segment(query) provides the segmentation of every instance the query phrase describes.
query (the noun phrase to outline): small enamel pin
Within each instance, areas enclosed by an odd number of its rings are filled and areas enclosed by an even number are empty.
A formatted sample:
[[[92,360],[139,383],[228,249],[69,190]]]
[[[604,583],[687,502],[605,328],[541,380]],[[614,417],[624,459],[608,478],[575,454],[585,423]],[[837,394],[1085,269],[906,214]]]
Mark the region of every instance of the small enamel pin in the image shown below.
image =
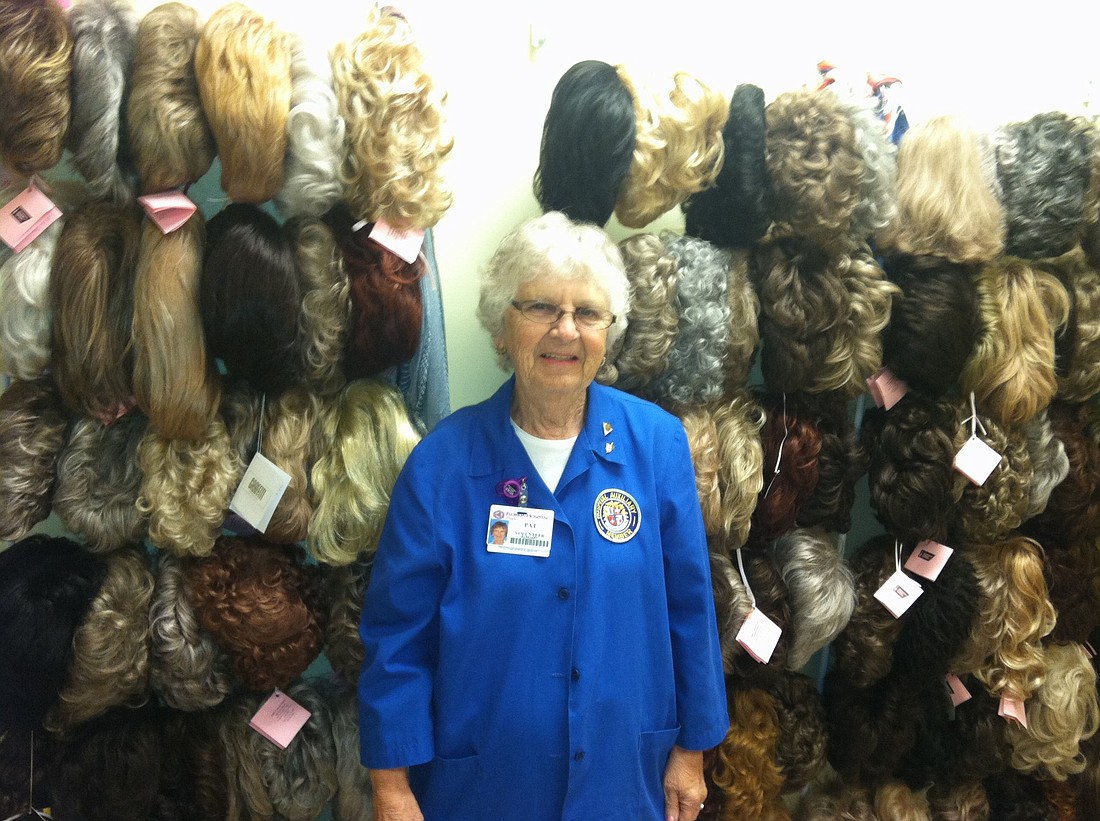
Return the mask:
[[[602,422],[603,432],[606,437],[614,430],[611,424],[607,422]]]
[[[613,451],[615,446],[613,442],[605,443],[605,454],[609,454]]]

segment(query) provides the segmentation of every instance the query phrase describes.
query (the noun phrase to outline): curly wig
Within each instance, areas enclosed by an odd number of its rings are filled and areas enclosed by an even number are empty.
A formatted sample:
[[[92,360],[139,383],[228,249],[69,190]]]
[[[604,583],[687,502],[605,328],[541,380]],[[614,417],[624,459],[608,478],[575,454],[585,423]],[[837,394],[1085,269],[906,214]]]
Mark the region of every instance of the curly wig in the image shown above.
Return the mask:
[[[102,560],[80,549],[78,544],[66,538],[34,534],[0,552],[0,650],[5,662],[0,668],[0,695],[5,706],[0,718],[0,742],[11,731],[32,731],[38,729],[66,682],[73,652],[73,635],[85,619],[104,578],[106,568]]]
[[[803,415],[799,404],[784,395],[758,393],[756,398],[764,409],[765,419],[760,435],[763,449],[763,487],[752,515],[752,539],[754,544],[771,541],[794,528],[800,507],[811,496],[818,482],[818,460],[821,449],[821,434],[811,420]]]
[[[844,397],[833,394],[788,396],[788,401],[794,399],[802,414],[816,425],[821,438],[821,448],[818,458],[818,480],[811,495],[799,508],[796,523],[800,527],[823,527],[843,534],[851,529],[851,515],[855,500],[855,484],[867,470],[867,453],[858,440],[848,414],[848,405]]]
[[[52,731],[62,732],[99,715],[114,706],[136,706],[145,703],[149,690],[149,609],[154,587],[154,579],[143,550],[126,548],[104,556],[106,572],[86,616],[73,635],[72,660],[67,681],[60,693],[60,698],[47,716],[45,726]]]
[[[937,399],[948,392],[957,382],[981,332],[981,323],[974,281],[976,269],[970,265],[952,262],[940,257],[896,253],[887,257],[884,266],[888,278],[901,289],[893,300],[889,325],[883,331],[883,363],[910,387]]]
[[[85,0],[74,7],[68,17],[73,39],[71,86],[71,121],[66,143],[73,152],[73,165],[86,180],[93,197],[123,202],[133,196],[129,173],[123,169],[128,149],[124,141],[125,126],[122,120],[127,99],[136,44],[136,21],[128,4],[120,0]]]
[[[66,405],[75,412],[108,422],[132,399],[132,333],[134,280],[141,233],[141,211],[132,203],[118,204],[93,200],[67,216],[54,257],[50,277],[50,301],[53,314],[51,368]]]
[[[538,167],[534,177],[534,193],[543,211],[560,211],[575,221],[594,223],[602,227],[608,222],[631,164],[635,142],[636,118],[632,93],[614,67],[600,61],[586,60],[574,64],[564,73],[555,86],[543,126]]]
[[[878,235],[881,246],[905,255],[941,257],[948,263],[967,264],[988,262],[1001,253],[1005,238],[1005,212],[984,170],[983,145],[976,133],[951,116],[939,116],[913,126],[906,134],[897,153],[897,215]]]
[[[696,485],[702,511],[705,531],[709,537],[723,533],[722,500],[718,480],[720,466],[718,436],[713,411],[706,405],[676,407],[675,414],[680,420],[687,435],[695,473]]]
[[[720,531],[729,551],[743,546],[748,542],[753,515],[764,484],[764,470],[765,456],[761,436],[766,417],[765,413],[752,395],[746,392],[734,394],[709,408],[715,427],[718,452],[718,485],[721,507]]]
[[[275,198],[281,213],[288,218],[321,218],[340,198],[343,191],[339,170],[343,161],[345,124],[339,113],[332,82],[332,69],[327,55],[292,35],[291,56],[291,96],[287,127],[287,151],[284,181]]]
[[[364,596],[370,579],[373,557],[363,557],[347,565],[322,565],[320,569],[322,581],[323,598],[328,607],[325,630],[325,653],[335,673],[350,687],[357,682],[364,658],[364,649],[359,632]]]
[[[48,517],[56,483],[56,464],[63,442],[67,420],[57,389],[48,376],[33,381],[12,383],[0,396],[0,465],[4,466],[0,478],[0,539],[12,541],[22,538],[38,523]]]
[[[775,540],[771,548],[789,595],[791,611],[791,633],[787,663],[789,669],[798,670],[806,665],[814,653],[831,642],[846,626],[856,604],[855,584],[851,571],[844,562],[834,536],[820,528],[793,530]]]
[[[821,696],[813,682],[808,676],[788,671],[768,690],[776,699],[777,715],[780,732],[776,749],[776,759],[782,771],[785,791],[801,789],[815,780],[825,769],[827,736],[825,711]]]
[[[221,535],[211,554],[188,565],[185,570],[184,592],[201,624],[231,658],[238,677],[250,689],[260,690],[286,686],[304,671],[318,654],[323,640],[324,618],[317,567],[305,566],[300,548],[269,545],[259,541]]]
[[[64,11],[56,0],[21,0],[5,3],[0,11],[0,164],[25,177],[56,165],[61,159],[71,111],[70,83],[72,68],[73,40]]]
[[[1006,252],[1027,259],[1055,257],[1068,251],[1076,244],[1084,227],[1087,209],[1086,196],[1090,188],[1095,140],[1092,127],[1086,119],[1054,111],[1037,114],[1025,122],[1009,124],[1002,129],[997,139],[997,168],[1008,225]]]
[[[724,821],[749,818],[773,817],[773,807],[781,802],[780,794],[783,786],[783,776],[776,754],[780,733],[777,700],[765,690],[734,688],[729,694],[730,727],[725,738],[716,750],[711,774],[714,784],[722,791],[723,809],[719,817]]]
[[[1097,700],[1096,672],[1081,646],[1077,644],[1049,644],[1044,651],[1046,678],[1026,706],[1027,729],[1010,722],[1005,732],[1012,751],[1011,764],[1014,770],[1060,781],[1085,770],[1086,758],[1080,748],[1081,742],[1095,735],[1100,726],[1100,707]]]
[[[1058,813],[1055,807],[1046,800],[1041,781],[1010,769],[1005,769],[986,778],[984,784],[990,807],[990,818],[999,821],[1059,821]]]
[[[199,14],[191,7],[179,2],[168,2],[157,6],[144,15],[138,25],[127,113],[130,146],[144,194],[160,192],[198,181],[210,169],[215,153],[215,143],[203,110],[194,65],[194,57],[200,35]]]
[[[179,555],[207,556],[213,548],[229,503],[243,471],[243,465],[233,448],[225,425],[220,417],[215,417],[208,427],[206,436],[198,442],[168,439],[150,429],[138,444],[137,461],[143,477],[137,505],[140,512],[149,517],[149,540],[153,545]]]
[[[443,178],[442,165],[453,146],[444,115],[445,96],[427,69],[407,19],[387,7],[370,9],[361,32],[351,41],[338,43],[331,52],[332,75],[339,112],[346,124],[345,149],[341,174],[345,198],[356,220],[385,221],[400,229],[428,229],[439,221],[451,205],[452,195]]]
[[[813,786],[801,795],[794,816],[797,821],[880,821],[875,812],[871,794],[867,787],[847,784],[839,779],[833,778],[822,784]]]
[[[1046,571],[1051,602],[1057,614],[1057,621],[1051,636],[1053,640],[1064,641],[1088,642],[1092,633],[1100,624],[1100,556],[1095,537],[1074,544],[1047,551]]]
[[[976,284],[983,329],[960,377],[961,389],[975,393],[980,408],[1003,425],[1018,425],[1024,423],[1049,404],[1055,393],[1055,335],[1068,319],[1069,303],[1066,290],[1056,277],[1034,268],[1022,260],[1003,258],[982,268]]]
[[[288,223],[287,230],[294,239],[297,263],[300,276],[301,307],[298,313],[298,332],[302,361],[301,368],[304,381],[313,390],[326,397],[338,392],[346,382],[342,365],[351,307],[350,286],[340,250],[331,229],[320,219],[304,217]]]
[[[246,380],[228,380],[223,391],[219,412],[228,433],[232,450],[236,453],[242,465],[248,465],[256,453],[260,439],[261,423],[261,414],[265,404],[265,397],[256,391]]]
[[[720,646],[723,659],[724,670],[728,674],[734,672],[734,660],[740,655],[744,655],[744,650],[737,640],[737,634],[754,606],[739,574],[729,556],[721,546],[711,546],[709,554],[712,586]]]
[[[349,384],[323,412],[321,426],[328,448],[313,465],[311,476],[316,508],[308,529],[308,548],[317,561],[339,565],[350,564],[361,554],[374,552],[389,503],[390,492],[405,461],[420,438],[401,396],[394,388],[372,380],[360,380]]]
[[[332,811],[334,821],[373,821],[374,817],[369,771],[359,763],[359,733],[358,704],[354,688],[342,688],[325,694],[326,702],[330,716],[332,733],[336,755],[337,791],[333,800]]]
[[[676,341],[680,319],[677,292],[679,277],[677,258],[668,252],[665,240],[653,234],[635,234],[619,244],[629,283],[630,297],[626,329],[622,335],[623,342],[615,363],[618,386],[626,390],[644,390],[650,382],[668,369],[670,352]]]
[[[758,321],[760,304],[749,275],[749,255],[747,251],[736,250],[731,252],[727,289],[730,313],[728,333],[729,347],[725,357],[725,391],[729,393],[743,388],[748,384],[756,349],[760,340]]]
[[[229,712],[229,707],[219,707],[192,713],[180,714],[184,730],[181,741],[182,752],[193,786],[192,801],[194,805],[194,817],[209,818],[223,818],[238,817],[229,815],[229,778],[226,768],[227,755],[220,736],[220,730]]]
[[[222,167],[221,187],[232,201],[259,204],[271,199],[282,185],[284,160],[287,144],[287,127],[292,95],[290,39],[276,25],[241,3],[233,2],[220,7],[207,20],[201,31],[194,55],[195,72],[203,108],[216,141]]]
[[[0,813],[12,821],[29,821],[38,817],[27,813],[27,809],[32,806],[32,799],[43,805],[49,804],[51,771],[60,746],[51,734],[29,730],[12,730],[5,728],[0,734]]]
[[[998,698],[989,695],[984,689],[966,682],[973,697],[954,708],[954,720],[942,722],[936,729],[940,732],[931,741],[935,756],[928,780],[946,786],[979,782],[990,775],[1009,767],[1010,750],[1005,739],[1007,722],[998,714],[1000,702]],[[940,701],[941,715],[944,702]]]
[[[890,780],[881,784],[876,788],[874,798],[875,811],[880,819],[891,819],[891,821],[931,821],[932,817],[928,800],[919,792],[912,789],[902,781]]]
[[[143,541],[147,529],[147,519],[135,505],[143,478],[137,463],[137,448],[147,429],[148,419],[139,411],[133,410],[109,425],[87,418],[77,419],[71,425],[57,464],[57,485],[53,498],[53,509],[67,529],[85,539],[85,548],[97,552],[105,552]]]
[[[1100,271],[1087,261],[1082,250],[1077,248],[1057,258],[1035,261],[1036,269],[1055,275],[1065,288],[1070,304],[1068,321],[1056,340],[1056,379],[1058,396],[1068,401],[1086,402],[1100,392],[1100,302]]]
[[[222,360],[229,375],[247,380],[259,391],[277,396],[296,382],[299,361],[297,333],[300,304],[299,279],[292,241],[275,219],[255,205],[233,203],[208,221],[200,289],[203,332],[209,354]]]
[[[841,98],[841,110],[852,126],[862,171],[859,199],[851,218],[850,235],[858,241],[868,241],[893,221],[897,213],[896,189],[897,169],[896,148],[890,140],[879,116],[867,101],[851,98]]]
[[[712,186],[722,165],[724,153],[722,132],[730,112],[722,96],[686,72],[675,72],[670,87],[645,90],[639,89],[624,66],[617,66],[618,74],[632,95],[636,121],[636,133],[631,164],[615,205],[615,212],[622,225],[632,228],[642,228],[692,195]]]
[[[5,372],[18,379],[29,380],[35,378],[45,371],[50,362],[51,316],[50,305],[50,271],[65,221],[62,217],[48,227],[19,254],[14,254],[0,264],[0,365]]]
[[[277,543],[294,543],[306,540],[313,511],[309,485],[309,471],[323,447],[320,437],[321,401],[313,394],[299,387],[288,391],[267,407],[267,416],[264,421],[263,454],[290,476],[290,482],[280,500],[264,533],[265,540]]]
[[[989,821],[990,813],[988,798],[980,781],[968,781],[953,785],[935,783],[929,788],[927,796],[932,814],[936,821]]]
[[[755,607],[779,627],[782,633],[768,663],[762,664],[745,652],[731,659],[731,669],[727,679],[727,689],[732,682],[745,687],[770,687],[776,679],[784,675],[787,668],[791,614],[787,591],[779,571],[770,555],[764,551],[742,552],[744,571]]]
[[[724,159],[714,183],[711,187],[689,197],[683,204],[687,234],[708,241],[719,247],[747,249],[766,232],[770,222],[771,196],[765,159],[765,97],[762,88],[749,84],[737,85],[730,103],[729,112],[722,134],[724,150]]]
[[[1082,819],[1097,817],[1100,812],[1100,764],[1091,758],[1085,770],[1078,780],[1079,790],[1076,805],[1076,812],[1077,818]]]

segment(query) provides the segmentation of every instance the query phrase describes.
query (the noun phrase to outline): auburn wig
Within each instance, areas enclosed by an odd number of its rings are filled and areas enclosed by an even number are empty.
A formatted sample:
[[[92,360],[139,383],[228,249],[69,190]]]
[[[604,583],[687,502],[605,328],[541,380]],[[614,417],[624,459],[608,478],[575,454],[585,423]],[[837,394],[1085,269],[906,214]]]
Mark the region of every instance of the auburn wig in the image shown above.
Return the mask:
[[[298,316],[298,331],[302,360],[302,373],[305,384],[318,393],[327,396],[338,392],[346,382],[342,365],[351,306],[350,286],[341,253],[331,229],[322,220],[305,217],[288,224],[288,231],[294,239],[298,269],[301,277],[300,287],[302,304]]]
[[[3,468],[0,478],[0,539],[12,541],[22,538],[38,523],[49,515],[56,479],[56,464],[63,442],[67,420],[57,388],[50,377],[42,377],[33,381],[12,383],[0,396],[0,464]]]
[[[715,785],[722,791],[723,808],[719,817],[725,821],[749,818],[772,818],[777,805],[781,806],[780,794],[783,786],[783,777],[776,755],[780,732],[776,698],[764,690],[743,688],[731,689],[729,696],[730,727],[725,738],[716,750],[711,776]]]
[[[679,324],[679,302],[677,296],[679,273],[677,258],[669,253],[664,239],[652,234],[637,234],[619,243],[630,287],[630,300],[622,346],[615,362],[618,386],[626,390],[644,390],[652,380],[668,369],[670,352],[676,340]]]
[[[710,407],[710,412],[714,420],[718,451],[718,484],[721,506],[720,532],[728,552],[744,546],[749,539],[751,523],[759,495],[764,485],[765,456],[760,432],[766,421],[765,412],[750,393],[741,391]]]
[[[821,444],[820,432],[793,397],[789,403],[786,395],[758,393],[757,398],[764,410],[766,418],[760,434],[763,450],[763,489],[759,496],[753,513],[752,539],[755,544],[770,541],[788,532],[794,527],[801,505],[810,497],[817,485]]]

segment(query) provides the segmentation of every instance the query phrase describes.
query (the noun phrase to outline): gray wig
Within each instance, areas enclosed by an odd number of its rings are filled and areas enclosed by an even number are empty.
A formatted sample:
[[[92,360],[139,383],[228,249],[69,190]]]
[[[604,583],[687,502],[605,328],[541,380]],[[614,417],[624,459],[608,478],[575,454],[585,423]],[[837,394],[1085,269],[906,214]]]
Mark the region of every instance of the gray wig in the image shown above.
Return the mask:
[[[854,98],[841,100],[841,108],[849,119],[854,130],[858,151],[863,162],[863,171],[860,189],[860,199],[853,212],[849,231],[853,238],[860,242],[866,240],[891,223],[897,212],[896,187],[897,172],[896,147],[889,141],[881,120],[869,106]]]
[[[1064,445],[1055,435],[1048,412],[1045,408],[1036,416],[1024,424],[1023,429],[1026,436],[1032,471],[1031,491],[1026,511],[1023,517],[1025,521],[1045,510],[1051,493],[1068,475],[1070,466]]]
[[[51,315],[49,282],[52,263],[64,222],[62,217],[50,226],[21,252],[10,257],[0,267],[0,361],[3,371],[18,379],[30,380],[42,373],[49,365],[51,353]]]

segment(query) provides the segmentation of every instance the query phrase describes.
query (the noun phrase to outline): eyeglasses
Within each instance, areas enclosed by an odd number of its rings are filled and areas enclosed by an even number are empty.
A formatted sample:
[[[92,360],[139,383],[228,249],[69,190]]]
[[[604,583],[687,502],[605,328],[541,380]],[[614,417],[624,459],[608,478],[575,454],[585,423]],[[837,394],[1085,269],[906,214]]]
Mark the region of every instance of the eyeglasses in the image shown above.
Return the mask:
[[[616,316],[609,311],[588,307],[578,307],[571,311],[564,310],[559,305],[538,300],[530,300],[519,302],[513,300],[510,304],[530,321],[541,324],[552,325],[556,323],[566,314],[571,315],[576,326],[588,330],[601,330],[609,327],[615,322]]]

